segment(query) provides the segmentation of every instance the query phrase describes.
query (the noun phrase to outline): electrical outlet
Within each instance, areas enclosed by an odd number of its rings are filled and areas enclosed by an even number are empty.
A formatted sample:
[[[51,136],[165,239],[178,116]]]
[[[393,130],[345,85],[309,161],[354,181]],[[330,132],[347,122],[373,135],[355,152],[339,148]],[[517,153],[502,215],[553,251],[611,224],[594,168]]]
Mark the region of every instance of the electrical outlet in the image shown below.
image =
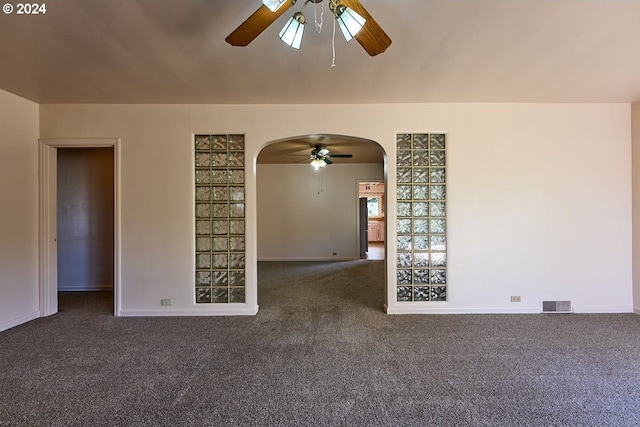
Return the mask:
[[[166,299],[161,299],[161,306],[172,306],[172,300],[168,298]]]
[[[517,301],[517,303],[521,302],[521,296],[511,296],[511,301],[512,303],[516,303]]]
[[[333,252],[332,254],[333,256],[337,256],[337,252]]]

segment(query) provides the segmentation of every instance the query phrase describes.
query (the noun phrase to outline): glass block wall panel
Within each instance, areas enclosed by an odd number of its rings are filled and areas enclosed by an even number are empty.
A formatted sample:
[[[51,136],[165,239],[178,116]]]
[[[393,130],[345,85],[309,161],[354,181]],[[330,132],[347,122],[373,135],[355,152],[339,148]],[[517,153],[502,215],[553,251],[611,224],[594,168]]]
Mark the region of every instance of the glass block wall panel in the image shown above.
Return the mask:
[[[447,282],[446,225],[446,148],[445,134],[413,133],[397,134],[397,189],[396,193],[397,215],[397,302],[446,301]]]
[[[244,135],[223,135],[196,135],[194,143],[195,147],[195,266],[195,303],[245,303],[245,197],[244,166],[245,162]]]

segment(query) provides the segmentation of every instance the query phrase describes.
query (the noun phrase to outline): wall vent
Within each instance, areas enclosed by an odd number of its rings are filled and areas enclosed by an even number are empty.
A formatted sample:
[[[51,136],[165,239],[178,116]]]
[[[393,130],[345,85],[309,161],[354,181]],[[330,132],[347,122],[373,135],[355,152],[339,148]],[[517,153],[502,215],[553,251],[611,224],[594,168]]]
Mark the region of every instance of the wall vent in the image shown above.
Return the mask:
[[[571,301],[542,301],[542,313],[572,313],[572,308]]]

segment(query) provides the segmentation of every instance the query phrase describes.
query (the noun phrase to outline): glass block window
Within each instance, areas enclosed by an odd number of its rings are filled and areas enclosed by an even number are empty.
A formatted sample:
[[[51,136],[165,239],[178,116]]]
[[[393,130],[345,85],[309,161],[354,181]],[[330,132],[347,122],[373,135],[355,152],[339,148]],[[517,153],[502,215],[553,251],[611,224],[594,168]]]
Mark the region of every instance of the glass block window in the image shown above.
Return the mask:
[[[245,168],[244,135],[195,135],[195,297],[196,303],[245,303]]]
[[[446,219],[446,147],[444,134],[404,133],[397,135],[397,276],[397,301],[402,302],[433,301],[446,301],[447,274]]]

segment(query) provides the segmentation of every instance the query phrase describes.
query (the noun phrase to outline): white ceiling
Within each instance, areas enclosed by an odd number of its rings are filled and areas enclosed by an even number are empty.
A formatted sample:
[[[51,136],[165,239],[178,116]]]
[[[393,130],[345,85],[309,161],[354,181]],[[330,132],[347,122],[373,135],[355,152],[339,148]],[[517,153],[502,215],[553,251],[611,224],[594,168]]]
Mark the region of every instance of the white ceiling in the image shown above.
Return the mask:
[[[261,0],[50,0],[45,15],[33,16],[0,13],[0,88],[39,103],[399,103],[434,102],[631,102],[640,100],[640,0],[360,0],[393,41],[387,52],[370,58],[355,40],[347,45],[338,30],[336,37],[336,67],[331,67],[333,22],[327,9],[322,34],[315,33],[313,3],[305,9],[308,24],[300,52],[285,46],[276,36],[288,17],[302,6],[302,0],[247,47],[231,47],[223,39],[261,5]]]

